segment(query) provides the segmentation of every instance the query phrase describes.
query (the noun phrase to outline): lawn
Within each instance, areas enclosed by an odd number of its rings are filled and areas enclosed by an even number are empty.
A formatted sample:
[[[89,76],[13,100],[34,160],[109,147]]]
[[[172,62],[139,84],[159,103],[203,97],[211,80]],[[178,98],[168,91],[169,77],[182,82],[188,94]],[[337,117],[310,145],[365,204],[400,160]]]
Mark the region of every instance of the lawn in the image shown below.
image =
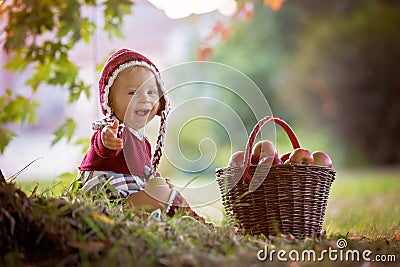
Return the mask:
[[[353,235],[367,236],[372,238],[381,237],[389,237],[393,230],[400,230],[400,169],[370,169],[348,170],[338,170],[335,181],[332,186],[328,203],[326,214],[325,226],[328,233],[333,234],[350,232]],[[50,181],[41,180],[28,182],[17,182],[17,185],[29,195],[35,186],[38,186],[37,193],[47,196],[58,196],[63,193],[71,182],[71,177]],[[218,224],[224,220],[222,204],[218,200],[209,205],[196,207],[196,210]],[[194,187],[209,183],[214,178],[210,177],[201,181],[195,181],[191,184]],[[196,194],[184,191],[183,193],[187,199],[196,202]],[[184,185],[187,181],[182,178],[175,182],[180,185]]]
[[[367,169],[355,171],[338,171],[336,181],[333,183],[327,209],[325,226],[328,232],[332,234],[343,234],[348,232],[352,235],[369,237],[370,238],[391,238],[396,230],[400,230],[400,172],[394,169],[368,170]]]
[[[298,241],[290,241],[283,237],[259,237],[237,234],[234,229],[225,223],[222,206],[218,200],[208,207],[196,208],[201,214],[207,215],[210,221],[215,221],[219,227],[214,232],[188,217],[165,218],[158,222],[148,218],[133,218],[131,213],[123,213],[106,203],[102,207],[101,211],[97,205],[94,213],[89,209],[86,213],[82,211],[82,203],[78,203],[81,210],[74,223],[80,232],[75,241],[67,241],[67,254],[59,252],[62,256],[46,263],[50,265],[60,261],[62,266],[78,260],[90,266],[106,265],[110,264],[121,265],[126,261],[142,265],[174,266],[264,266],[269,263],[257,260],[258,252],[265,249],[291,251],[293,256],[308,249],[319,252],[336,247],[338,238],[344,238],[348,243],[346,252],[371,250],[373,256],[377,255],[389,258],[392,263],[366,263],[362,266],[396,266],[400,260],[400,193],[400,171],[396,169],[364,169],[360,170],[339,170],[335,181],[331,189],[325,220],[326,238],[319,242],[314,240]],[[38,195],[42,194],[48,198],[52,194],[59,195],[69,182],[39,182]],[[360,266],[362,261],[348,260],[332,260],[326,257],[323,264],[327,266]],[[16,252],[7,254],[2,263],[24,263],[24,258]],[[320,266],[322,262],[296,261],[292,259],[290,266]],[[29,195],[36,183],[20,183],[16,183]],[[68,206],[57,214],[75,214],[74,207]],[[275,255],[274,262],[276,266],[286,266],[287,262],[278,261]],[[67,240],[72,234],[60,234]],[[106,215],[102,216],[104,209]],[[53,216],[52,222],[56,223]],[[41,220],[45,220],[42,215]]]

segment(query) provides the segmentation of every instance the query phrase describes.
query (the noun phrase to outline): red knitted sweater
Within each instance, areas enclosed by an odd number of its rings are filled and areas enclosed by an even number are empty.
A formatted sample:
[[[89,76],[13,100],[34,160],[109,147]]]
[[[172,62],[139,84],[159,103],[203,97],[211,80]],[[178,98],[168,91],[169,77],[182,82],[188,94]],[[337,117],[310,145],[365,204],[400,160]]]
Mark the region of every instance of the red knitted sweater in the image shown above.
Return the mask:
[[[145,137],[141,140],[132,134],[126,126],[122,132],[123,149],[119,150],[111,150],[103,146],[101,139],[101,130],[97,130],[92,136],[89,150],[85,155],[79,168],[80,171],[110,171],[118,173],[136,175],[136,176],[145,177],[144,172],[144,166],[151,166],[151,146],[147,138]]]

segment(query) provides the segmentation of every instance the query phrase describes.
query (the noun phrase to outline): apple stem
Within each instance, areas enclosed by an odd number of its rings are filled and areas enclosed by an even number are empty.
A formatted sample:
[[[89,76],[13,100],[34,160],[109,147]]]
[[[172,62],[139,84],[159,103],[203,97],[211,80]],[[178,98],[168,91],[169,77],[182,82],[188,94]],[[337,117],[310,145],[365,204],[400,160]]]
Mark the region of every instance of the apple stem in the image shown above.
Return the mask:
[[[291,127],[283,120],[277,117],[271,116],[266,116],[266,117],[262,119],[256,124],[251,133],[248,141],[246,146],[245,155],[245,169],[243,177],[243,180],[248,180],[252,177],[248,174],[248,170],[251,164],[251,152],[255,143],[255,140],[261,129],[265,124],[271,121],[273,121],[277,124],[281,126],[285,131],[288,136],[293,147],[293,149],[300,148],[300,144],[298,139]]]

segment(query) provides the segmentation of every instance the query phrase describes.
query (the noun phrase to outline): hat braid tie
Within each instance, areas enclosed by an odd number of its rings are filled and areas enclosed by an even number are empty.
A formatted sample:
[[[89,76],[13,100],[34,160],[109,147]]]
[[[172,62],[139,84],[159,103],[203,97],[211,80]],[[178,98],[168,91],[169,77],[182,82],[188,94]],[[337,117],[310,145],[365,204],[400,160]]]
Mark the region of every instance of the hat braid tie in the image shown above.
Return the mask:
[[[151,176],[149,177],[154,177],[154,176],[156,172],[162,155],[162,148],[164,144],[165,140],[167,124],[167,117],[169,113],[169,102],[166,108],[166,109],[161,112],[161,120],[159,130],[159,134],[157,140],[155,151],[152,159],[151,168]]]

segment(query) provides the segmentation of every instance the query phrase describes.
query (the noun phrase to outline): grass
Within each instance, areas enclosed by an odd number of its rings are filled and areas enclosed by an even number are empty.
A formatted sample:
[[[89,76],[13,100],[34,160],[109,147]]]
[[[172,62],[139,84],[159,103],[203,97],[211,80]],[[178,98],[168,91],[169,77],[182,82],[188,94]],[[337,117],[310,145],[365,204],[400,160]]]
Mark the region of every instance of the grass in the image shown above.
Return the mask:
[[[320,242],[291,242],[283,238],[275,237],[267,238],[262,236],[258,237],[238,234],[225,222],[220,202],[213,203],[212,208],[206,207],[199,209],[212,220],[216,221],[219,227],[215,233],[189,217],[162,218],[161,222],[144,217],[139,218],[128,211],[123,212],[111,203],[96,203],[88,199],[76,201],[70,206],[52,207],[53,214],[75,214],[74,223],[81,233],[73,241],[63,242],[68,244],[68,253],[56,259],[63,264],[78,261],[84,266],[123,265],[128,262],[143,266],[147,265],[170,266],[266,266],[266,262],[257,261],[257,252],[264,248],[289,250],[296,249],[300,251],[309,248],[320,251],[329,247],[335,247],[337,238],[345,237],[351,249],[369,249],[376,253],[396,255],[397,264],[400,260],[400,171],[391,169],[365,169],[361,170],[339,170],[335,181],[332,186],[326,214],[325,227],[327,231],[327,238]],[[16,183],[29,195],[35,186],[39,183],[37,194],[49,199],[52,194],[58,196],[70,182],[66,180],[56,181],[21,183]],[[24,261],[18,254],[8,253],[0,263],[11,263],[15,266]],[[290,266],[320,266],[322,262],[292,262]],[[35,215],[42,220],[51,220],[55,226],[58,220],[43,217],[43,209]],[[340,266],[360,266],[360,263],[348,262],[340,262]],[[335,262],[325,261],[324,266],[335,266]],[[66,241],[74,235],[61,235]],[[276,266],[288,266],[281,262],[275,262]],[[63,216],[58,221],[66,220],[69,216]],[[367,266],[380,266],[377,262]],[[82,203],[90,204],[87,209]],[[50,262],[50,266],[56,262]]]
[[[400,171],[395,169],[361,169],[357,170],[341,170],[337,171],[336,179],[332,186],[327,208],[325,224],[328,234],[347,233],[374,238],[390,235],[391,231],[396,229],[400,230]],[[46,196],[58,196],[64,192],[74,178],[66,176],[62,179],[58,179],[54,181],[45,181],[17,182],[18,186],[29,195],[37,184],[38,186],[38,194]],[[197,211],[220,225],[224,219],[222,205],[220,201],[216,201],[208,206],[196,208]],[[200,181],[193,181],[194,186],[198,186],[212,181],[213,177],[209,177]],[[180,185],[186,184],[187,180],[181,178],[174,182]],[[189,201],[198,196],[187,194],[183,193]]]
[[[389,170],[363,170],[353,171],[338,171],[336,180],[332,186],[326,214],[326,227],[329,233],[335,234],[348,232],[353,235],[364,236],[375,239],[378,238],[391,238],[396,230],[400,230],[400,172]]]

